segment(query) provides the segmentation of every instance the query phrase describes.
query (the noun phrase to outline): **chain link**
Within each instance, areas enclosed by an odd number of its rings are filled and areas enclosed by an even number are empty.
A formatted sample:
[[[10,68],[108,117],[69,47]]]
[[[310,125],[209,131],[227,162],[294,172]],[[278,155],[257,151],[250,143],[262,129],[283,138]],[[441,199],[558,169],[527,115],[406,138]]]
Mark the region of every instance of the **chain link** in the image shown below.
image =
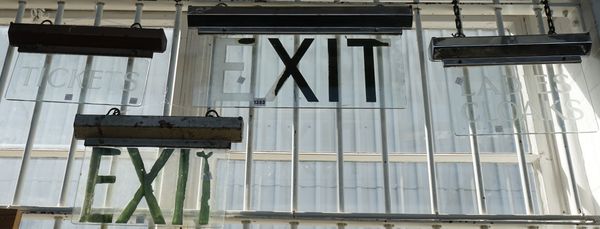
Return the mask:
[[[553,35],[556,34],[556,31],[553,19],[552,12],[551,7],[550,9],[549,1],[547,0],[542,0],[542,2],[541,2],[544,6],[544,11],[546,15],[547,19],[548,26],[549,28],[548,33],[549,35]]]
[[[455,21],[457,32],[454,34],[451,35],[454,37],[465,37],[465,35],[463,32],[463,28],[462,24],[461,15],[459,4],[459,0],[454,0],[452,1],[453,7],[453,9],[455,17]]]

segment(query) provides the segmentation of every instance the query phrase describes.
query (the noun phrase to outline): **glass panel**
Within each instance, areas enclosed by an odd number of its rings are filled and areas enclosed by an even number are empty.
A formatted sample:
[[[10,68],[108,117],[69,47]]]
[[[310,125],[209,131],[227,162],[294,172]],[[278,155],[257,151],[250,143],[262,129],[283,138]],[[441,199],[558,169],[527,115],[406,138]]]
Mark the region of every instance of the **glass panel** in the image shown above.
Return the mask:
[[[337,120],[336,115],[338,111],[334,109],[302,109],[298,111],[299,117],[299,127],[298,132],[299,154],[321,154],[325,153],[329,154],[337,152]]]
[[[229,171],[228,155],[225,150],[201,149],[174,149],[138,148],[116,148],[96,147],[86,153],[86,163],[83,167],[80,179],[77,194],[76,208],[73,219],[73,223],[103,223],[119,225],[143,225],[147,224],[195,226],[202,228],[221,228],[223,224],[223,212],[227,195],[226,185],[219,185],[220,182],[227,182]],[[196,166],[199,161],[202,166]]]
[[[485,191],[485,200],[487,204],[487,210],[489,214],[525,214],[526,211],[522,185],[517,164],[487,163],[482,163],[482,169],[483,183]],[[533,182],[534,177],[530,177],[531,181]]]
[[[144,58],[111,57],[99,56],[71,55],[24,53],[18,53],[17,60],[13,68],[10,82],[5,97],[9,100],[34,101],[89,104],[112,105],[140,106],[143,101],[150,64],[150,59]]]
[[[308,212],[337,212],[337,193],[336,170],[336,162],[310,161],[301,161],[299,162],[298,207],[299,211]]]
[[[473,168],[471,163],[436,163],[437,183],[437,187],[440,213],[457,214],[477,214],[477,207]]]
[[[14,188],[14,182],[18,175],[20,163],[20,158],[16,157],[9,158],[9,157],[3,155],[0,159],[0,174],[3,174],[0,177],[0,205],[4,205],[6,206],[10,205],[13,198],[15,186]]]
[[[414,213],[427,214],[431,213],[430,206],[430,202],[428,176],[427,165],[426,163],[420,163],[403,162],[399,163],[390,163],[390,173],[391,209],[392,213]]]
[[[227,168],[229,174],[226,181],[218,182],[218,190],[224,190],[225,196],[226,194],[225,200],[226,200],[224,209],[231,210],[243,210],[243,204],[244,184],[245,160],[229,160],[229,166],[219,166],[218,169],[219,169],[218,173],[224,173]]]
[[[253,210],[268,211],[289,211],[291,206],[291,161],[263,161],[255,160],[253,166],[253,171],[251,201],[251,206]]]
[[[249,107],[290,108],[296,106],[302,108],[383,108],[398,109],[406,107],[406,81],[409,71],[404,71],[408,66],[402,57],[408,56],[404,45],[408,42],[406,36],[347,36],[339,37],[322,35],[308,36],[269,36],[263,35],[256,38],[237,36],[214,36],[212,55],[212,72],[203,71],[195,80],[199,86],[193,88],[194,99],[193,106],[206,107]],[[379,70],[380,65],[386,67]],[[295,92],[298,98],[295,102]]]
[[[381,155],[382,149],[382,125],[380,112],[384,112],[385,110],[366,109],[364,110],[344,110],[342,113],[342,132],[343,150],[345,154],[376,154]]]
[[[24,183],[21,190],[21,200],[18,205],[27,206],[55,206],[59,201],[59,196],[61,191],[61,187],[63,179],[66,160],[54,158],[41,158],[32,158],[28,167],[24,174],[22,174]]]
[[[432,98],[435,98],[437,93],[442,93],[447,98],[450,110],[442,114],[445,119],[450,119],[450,129],[457,135],[511,135],[517,133],[533,134],[542,133],[571,133],[594,132],[598,130],[598,126],[585,74],[581,64],[526,65],[454,67],[444,69],[441,62],[427,61],[428,75],[432,80]],[[447,36],[453,32],[449,30],[424,30],[424,41],[428,41],[433,37],[440,37]],[[491,36],[496,35],[496,31],[491,29],[465,30],[466,36]],[[435,85],[443,81],[445,85]]]
[[[344,162],[344,181],[345,203],[345,208],[346,212],[375,213],[384,213],[385,211],[383,183],[383,174],[382,163],[378,162]]]
[[[450,92],[455,99],[451,100],[454,115],[455,133],[459,135],[477,134],[475,135],[526,133],[566,133],[593,132],[597,131],[598,127],[587,83],[580,64],[563,64],[561,65],[534,66],[492,67],[475,67],[446,69],[446,81]],[[473,124],[475,129],[469,129],[469,122]]]

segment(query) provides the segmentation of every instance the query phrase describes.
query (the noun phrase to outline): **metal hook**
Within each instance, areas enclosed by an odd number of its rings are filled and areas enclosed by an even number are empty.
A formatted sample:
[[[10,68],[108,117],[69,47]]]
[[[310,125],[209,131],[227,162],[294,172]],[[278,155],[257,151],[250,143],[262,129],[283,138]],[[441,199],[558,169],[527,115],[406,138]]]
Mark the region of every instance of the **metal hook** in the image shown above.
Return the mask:
[[[113,108],[109,109],[109,110],[106,115],[120,115],[121,113],[121,111],[117,108]]]
[[[138,28],[142,29],[142,25],[141,24],[136,22],[137,23],[133,23],[130,27],[131,28]]]
[[[220,117],[217,111],[212,109],[210,109],[205,113],[205,117]],[[212,112],[215,116],[211,115]]]

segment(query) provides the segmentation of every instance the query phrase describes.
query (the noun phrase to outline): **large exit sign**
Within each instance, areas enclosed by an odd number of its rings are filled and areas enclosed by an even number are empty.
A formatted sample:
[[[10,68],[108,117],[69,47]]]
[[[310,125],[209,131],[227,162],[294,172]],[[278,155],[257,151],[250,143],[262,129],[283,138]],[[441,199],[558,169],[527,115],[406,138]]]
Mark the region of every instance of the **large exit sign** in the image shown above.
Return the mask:
[[[377,108],[398,109],[406,107],[406,81],[410,62],[405,57],[407,50],[402,36],[328,36],[324,35],[312,36],[265,36],[217,36],[212,40],[210,73],[197,75],[194,87],[194,106],[203,107],[246,107],[289,108],[295,107],[304,108],[329,108],[368,109]]]

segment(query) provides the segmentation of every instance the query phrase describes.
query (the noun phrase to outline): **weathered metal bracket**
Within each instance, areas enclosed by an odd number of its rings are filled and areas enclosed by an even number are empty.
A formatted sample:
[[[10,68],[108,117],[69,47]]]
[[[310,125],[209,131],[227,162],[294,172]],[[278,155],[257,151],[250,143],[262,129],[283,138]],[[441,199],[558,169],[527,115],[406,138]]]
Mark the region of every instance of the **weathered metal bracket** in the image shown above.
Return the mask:
[[[403,29],[412,28],[413,16],[411,6],[366,6],[334,6],[322,7],[312,6],[292,7],[270,6],[216,6],[210,7],[188,6],[188,26],[198,28],[198,34],[401,34]]]
[[[76,138],[85,140],[85,146],[143,147],[162,147],[185,148],[230,148],[232,142],[242,142],[242,135],[243,121],[242,117],[196,117],[174,116],[147,116],[125,115],[76,115],[74,123],[74,134]]]
[[[122,28],[116,27],[83,26],[79,25],[58,25],[36,24],[11,23],[9,29],[9,42],[11,46],[18,47],[18,52],[39,53],[73,54],[84,55],[119,56],[132,57],[140,57],[151,58],[155,52],[161,53],[165,51],[167,42],[165,34],[163,29]]]
[[[443,61],[445,67],[472,66],[499,65],[547,64],[562,63],[581,63],[581,56],[588,55],[591,49],[592,43],[589,33],[582,33],[578,34],[531,35],[505,36],[485,36],[463,37],[452,37],[432,38],[430,46],[430,58],[434,61]]]

